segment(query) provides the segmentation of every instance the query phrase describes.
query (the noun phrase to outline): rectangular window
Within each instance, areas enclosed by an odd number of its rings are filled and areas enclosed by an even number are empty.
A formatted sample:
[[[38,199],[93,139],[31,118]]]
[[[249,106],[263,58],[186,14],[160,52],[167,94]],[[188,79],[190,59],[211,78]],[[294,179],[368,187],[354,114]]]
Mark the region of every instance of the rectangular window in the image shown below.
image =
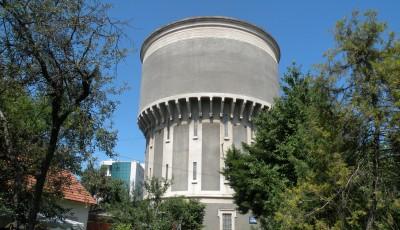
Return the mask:
[[[167,181],[168,179],[168,174],[169,166],[170,165],[166,164],[166,170],[165,177]]]
[[[151,179],[152,175],[152,171],[150,167],[149,169],[149,176]]]
[[[197,162],[193,162],[193,179],[194,181],[197,180]]]
[[[232,227],[232,214],[230,213],[223,213],[222,216],[222,230],[230,230],[234,229]]]
[[[167,125],[167,135],[166,142],[169,142],[170,140],[170,125],[168,120]]]

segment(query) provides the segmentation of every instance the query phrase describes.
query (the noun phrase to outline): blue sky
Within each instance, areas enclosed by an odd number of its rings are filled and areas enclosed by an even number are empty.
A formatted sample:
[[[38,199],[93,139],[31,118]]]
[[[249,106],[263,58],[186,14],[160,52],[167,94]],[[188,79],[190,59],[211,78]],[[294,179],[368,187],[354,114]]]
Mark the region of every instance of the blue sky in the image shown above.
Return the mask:
[[[243,0],[134,0],[108,0],[113,6],[110,12],[113,18],[124,20],[129,20],[130,26],[125,32],[129,36],[129,40],[124,41],[124,45],[134,49],[118,67],[117,83],[126,82],[130,89],[117,97],[120,102],[118,109],[113,117],[114,128],[118,130],[119,136],[115,150],[119,155],[118,160],[138,160],[143,161],[144,155],[145,140],[136,123],[140,90],[141,66],[139,55],[140,47],[145,38],[154,30],[166,24],[183,18],[195,16],[226,16],[241,19],[252,23],[268,31],[277,41],[280,46],[282,55],[279,66],[280,76],[284,73],[287,67],[294,61],[301,65],[305,71],[311,69],[313,65],[324,62],[323,53],[328,49],[334,47],[333,35],[333,29],[336,21],[350,15],[353,10],[362,10],[373,9],[377,11],[380,20],[388,22],[389,29],[398,33],[400,29],[400,1],[372,0],[358,0],[352,1],[348,0],[314,1],[309,0],[297,1],[282,0],[278,1]],[[101,153],[96,154],[99,160],[107,159],[105,155]]]

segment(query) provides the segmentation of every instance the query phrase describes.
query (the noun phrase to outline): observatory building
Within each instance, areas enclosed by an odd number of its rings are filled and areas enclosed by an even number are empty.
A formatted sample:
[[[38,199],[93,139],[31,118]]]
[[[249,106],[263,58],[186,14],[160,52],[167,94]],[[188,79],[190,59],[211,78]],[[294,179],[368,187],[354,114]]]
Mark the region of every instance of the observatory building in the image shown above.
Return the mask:
[[[172,180],[172,184],[165,196],[183,196],[196,198],[207,205],[204,220],[205,229],[237,230],[250,229],[254,221],[250,214],[242,215],[237,211],[232,198],[233,191],[221,173],[224,167],[224,158],[227,150],[233,145],[240,147],[242,142],[251,143],[254,137],[252,122],[257,113],[270,106],[278,91],[277,67],[280,57],[279,45],[268,33],[256,26],[240,20],[222,17],[197,17],[178,21],[158,29],[145,40],[141,49],[142,71],[140,109],[137,122],[146,139],[145,168],[145,177],[160,177]]]

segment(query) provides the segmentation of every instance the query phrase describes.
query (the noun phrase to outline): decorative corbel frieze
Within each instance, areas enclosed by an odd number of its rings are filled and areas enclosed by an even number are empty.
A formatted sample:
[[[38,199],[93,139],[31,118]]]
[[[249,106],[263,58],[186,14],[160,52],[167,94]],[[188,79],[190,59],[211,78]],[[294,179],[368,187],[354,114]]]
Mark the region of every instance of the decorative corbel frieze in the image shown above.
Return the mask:
[[[169,118],[170,122],[171,120],[172,122],[173,118],[171,111],[171,108],[169,102],[165,102],[165,106],[166,106]]]
[[[151,114],[154,118],[155,122],[155,125],[158,126],[159,124],[159,120],[157,116],[154,108],[152,107],[149,108]]]
[[[212,97],[208,98],[210,99],[210,104],[209,113],[209,117],[213,117],[213,98]]]
[[[202,115],[202,110],[201,97],[198,97],[198,106],[199,112],[198,110],[199,114],[199,117],[202,117],[203,113]]]
[[[157,108],[156,106],[158,112],[161,119],[161,123],[162,125],[165,121],[162,109],[161,110],[161,105],[159,104],[157,104]]]
[[[251,102],[250,110],[249,113],[249,117],[248,119],[251,123],[253,116],[253,112],[256,105],[252,100]]]
[[[188,115],[189,120],[191,117],[192,119],[191,107],[190,103],[190,99],[188,98],[186,98],[186,103]]]
[[[232,101],[231,107],[231,111],[230,116],[232,120],[234,116],[234,112],[236,101],[235,97]]]
[[[219,116],[221,117],[219,118],[223,118],[224,112],[224,108],[225,98],[222,98],[221,101],[220,112]]]
[[[176,107],[178,112],[178,119],[182,119],[181,108],[180,107],[179,100],[175,100]]]
[[[243,100],[243,103],[241,105],[239,119],[242,120],[243,119],[243,115],[244,109],[246,105],[247,101],[245,100]]]

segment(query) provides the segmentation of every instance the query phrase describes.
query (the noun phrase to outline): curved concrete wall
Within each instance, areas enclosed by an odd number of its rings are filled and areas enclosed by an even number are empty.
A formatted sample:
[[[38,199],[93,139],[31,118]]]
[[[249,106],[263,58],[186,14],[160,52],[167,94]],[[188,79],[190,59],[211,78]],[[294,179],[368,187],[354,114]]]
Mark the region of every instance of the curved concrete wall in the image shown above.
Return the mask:
[[[213,17],[205,17],[203,18],[194,18],[171,24],[154,32],[143,44],[141,54],[143,63],[142,70],[142,75],[140,111],[150,106],[152,102],[172,96],[190,93],[213,93],[220,92],[253,97],[268,102],[272,102],[273,97],[277,96],[278,89],[277,72],[277,64],[280,55],[278,46],[271,36],[257,27],[247,23],[232,19]]]

